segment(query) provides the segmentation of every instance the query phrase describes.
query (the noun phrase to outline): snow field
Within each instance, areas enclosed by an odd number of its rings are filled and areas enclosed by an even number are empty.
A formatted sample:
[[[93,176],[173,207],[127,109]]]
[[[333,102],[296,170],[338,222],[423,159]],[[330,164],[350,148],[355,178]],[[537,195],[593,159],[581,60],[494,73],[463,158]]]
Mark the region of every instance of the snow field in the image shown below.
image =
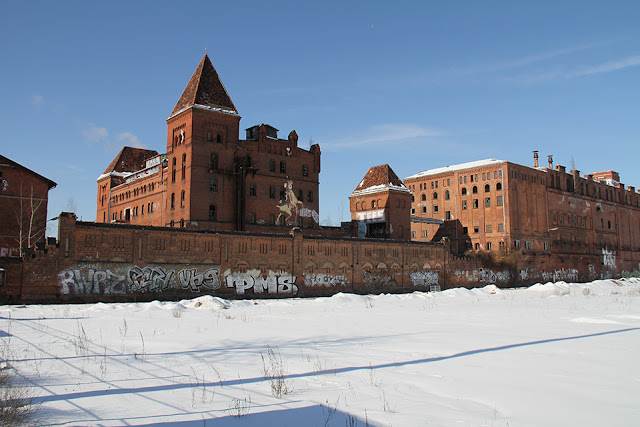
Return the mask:
[[[175,302],[113,304],[0,306],[1,355],[36,393],[43,425],[148,425],[155,424],[244,426],[347,425],[504,426],[635,425],[640,417],[640,368],[635,356],[640,354],[640,279],[601,280],[585,284],[550,283],[517,289],[499,289],[493,286],[470,290],[457,288],[435,293],[365,296],[341,293],[329,298],[231,301],[209,296]]]

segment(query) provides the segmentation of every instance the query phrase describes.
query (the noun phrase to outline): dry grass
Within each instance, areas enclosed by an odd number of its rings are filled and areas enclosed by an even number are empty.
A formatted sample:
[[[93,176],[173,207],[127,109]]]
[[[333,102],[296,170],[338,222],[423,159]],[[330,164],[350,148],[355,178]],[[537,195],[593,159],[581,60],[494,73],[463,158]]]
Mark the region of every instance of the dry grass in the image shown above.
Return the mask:
[[[38,424],[35,415],[39,406],[33,404],[33,391],[29,388],[15,383],[14,379],[10,372],[10,368],[6,365],[0,372],[0,427],[11,426],[33,425]]]

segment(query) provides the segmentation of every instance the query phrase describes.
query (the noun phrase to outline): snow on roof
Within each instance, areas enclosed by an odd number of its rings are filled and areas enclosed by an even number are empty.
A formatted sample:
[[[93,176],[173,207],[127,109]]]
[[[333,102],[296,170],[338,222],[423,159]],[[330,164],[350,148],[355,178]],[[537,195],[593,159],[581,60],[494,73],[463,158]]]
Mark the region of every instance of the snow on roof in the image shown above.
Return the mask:
[[[391,184],[393,183],[387,183],[389,184],[384,184],[368,187],[364,189],[360,190],[354,190],[351,195],[351,197],[377,193],[387,191],[396,191],[410,193],[412,192],[409,189],[403,185],[402,186]]]
[[[422,177],[436,175],[444,173],[462,170],[475,168],[485,166],[501,164],[507,162],[503,160],[493,159],[484,159],[486,160],[481,160],[465,163],[433,169],[423,171],[408,177],[404,179],[407,180],[414,179]]]

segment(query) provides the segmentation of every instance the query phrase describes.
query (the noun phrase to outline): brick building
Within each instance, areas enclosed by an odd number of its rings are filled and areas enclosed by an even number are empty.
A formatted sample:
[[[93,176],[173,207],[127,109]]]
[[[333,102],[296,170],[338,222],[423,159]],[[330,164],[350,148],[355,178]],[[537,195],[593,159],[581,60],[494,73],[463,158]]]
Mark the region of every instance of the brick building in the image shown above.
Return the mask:
[[[411,202],[411,191],[402,182],[388,164],[371,167],[349,198],[352,221],[358,221],[358,237],[387,238],[402,240],[410,240],[410,226],[409,209]]]
[[[40,175],[35,172],[4,156],[0,155],[0,257],[19,257],[23,248],[32,248],[37,244],[43,243],[45,239],[47,214],[48,191],[58,184]]]
[[[562,254],[599,255],[604,263],[614,258],[626,263],[632,271],[640,261],[640,196],[632,186],[626,187],[619,182],[619,175],[613,171],[590,174],[581,177],[578,170],[567,171],[563,165],[554,166],[550,156],[548,167],[539,167],[537,153],[532,167],[501,160],[489,159],[424,171],[406,178],[404,183],[412,192],[412,239],[419,241],[430,241],[441,236],[450,237],[452,251],[461,253],[468,249],[501,250],[508,253],[515,250],[525,254],[536,255]],[[419,221],[423,219],[432,219],[444,222],[442,226]]]
[[[319,181],[321,150],[316,143],[308,150],[298,147],[298,135],[292,130],[286,139],[278,138],[278,129],[266,124],[257,125],[246,129],[246,140],[239,139],[240,116],[206,53],[167,120],[167,134],[166,153],[160,154],[156,151],[125,147],[98,179],[97,206],[97,222],[125,222],[131,224],[206,229],[288,233],[293,224],[312,231],[318,229]]]

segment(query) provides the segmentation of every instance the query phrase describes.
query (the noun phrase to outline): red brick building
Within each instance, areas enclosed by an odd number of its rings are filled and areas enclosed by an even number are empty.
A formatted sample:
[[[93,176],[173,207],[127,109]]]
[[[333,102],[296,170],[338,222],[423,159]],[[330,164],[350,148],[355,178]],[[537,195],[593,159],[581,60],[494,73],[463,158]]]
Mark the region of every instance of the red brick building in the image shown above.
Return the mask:
[[[359,226],[358,237],[387,238],[402,240],[410,240],[411,226],[410,228],[409,208],[411,204],[411,192],[396,175],[389,165],[371,167],[349,198],[352,221],[357,221]]]
[[[600,256],[604,263],[625,262],[630,271],[637,267],[640,257],[640,196],[632,186],[626,187],[620,183],[618,173],[612,171],[591,174],[581,177],[579,171],[573,170],[568,173],[563,165],[554,167],[550,156],[549,167],[539,167],[536,153],[533,167],[495,159],[484,160],[424,171],[406,178],[404,183],[412,192],[412,239],[420,241],[430,241],[443,235],[450,238],[452,251],[460,253],[467,249],[502,250],[506,252],[517,250],[530,255],[571,254]],[[420,218],[443,221],[443,226],[420,222]]]
[[[45,241],[47,213],[48,191],[58,184],[4,156],[0,155],[0,257],[20,257],[21,249],[32,248],[37,244]]]
[[[130,224],[224,230],[253,231],[288,233],[293,224],[312,230],[318,228],[320,149],[315,143],[308,150],[298,147],[298,135],[292,130],[286,139],[278,139],[278,130],[270,125],[262,124],[246,129],[246,140],[239,139],[240,115],[206,54],[202,59],[167,121],[166,154],[159,154],[155,151],[125,147],[98,179],[97,222],[125,222]]]

